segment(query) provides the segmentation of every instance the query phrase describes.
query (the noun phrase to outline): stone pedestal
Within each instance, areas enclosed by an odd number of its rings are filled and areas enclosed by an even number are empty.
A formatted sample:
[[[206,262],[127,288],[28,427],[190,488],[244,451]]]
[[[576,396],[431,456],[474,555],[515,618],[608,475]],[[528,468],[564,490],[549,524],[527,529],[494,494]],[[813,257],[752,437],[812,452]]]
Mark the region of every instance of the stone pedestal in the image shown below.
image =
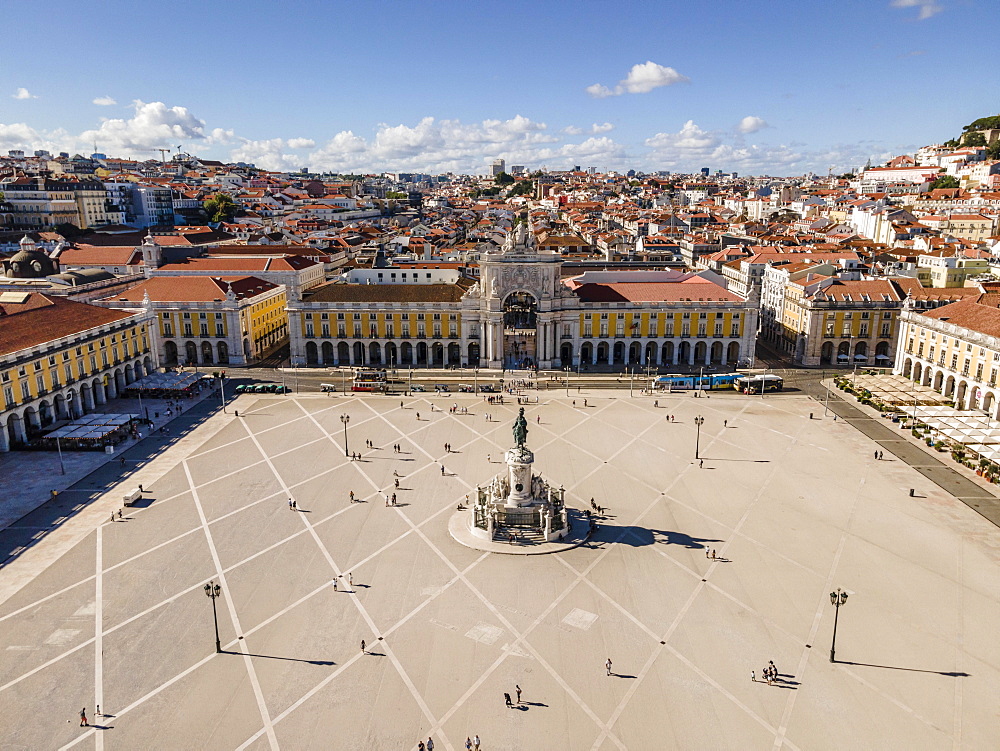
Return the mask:
[[[521,446],[510,449],[506,452],[505,457],[508,468],[508,475],[510,490],[505,503],[506,507],[519,507],[531,505],[532,501],[531,485],[532,475],[533,453],[525,447]]]

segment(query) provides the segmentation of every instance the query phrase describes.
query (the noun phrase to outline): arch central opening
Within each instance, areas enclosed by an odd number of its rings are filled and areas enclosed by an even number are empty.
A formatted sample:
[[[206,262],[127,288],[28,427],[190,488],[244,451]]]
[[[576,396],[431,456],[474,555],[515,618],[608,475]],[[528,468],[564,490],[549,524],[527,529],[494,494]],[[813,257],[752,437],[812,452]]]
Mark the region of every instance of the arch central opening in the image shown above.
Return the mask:
[[[536,355],[537,299],[529,293],[517,290],[506,297],[503,304],[504,342],[504,365],[509,368],[529,368],[535,365]]]

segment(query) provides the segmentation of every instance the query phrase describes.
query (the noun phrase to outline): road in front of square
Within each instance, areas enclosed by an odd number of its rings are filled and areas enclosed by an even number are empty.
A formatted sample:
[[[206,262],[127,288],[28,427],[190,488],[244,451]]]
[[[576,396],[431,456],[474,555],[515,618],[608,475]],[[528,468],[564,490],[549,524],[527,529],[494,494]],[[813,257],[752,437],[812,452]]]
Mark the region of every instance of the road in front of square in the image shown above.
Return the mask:
[[[152,505],[103,524],[0,606],[0,746],[5,748],[158,749],[401,749],[433,736],[436,749],[464,749],[466,736],[480,735],[483,749],[677,749],[994,748],[998,735],[1000,531],[889,455],[877,462],[873,443],[844,422],[808,418],[816,403],[792,393],[763,399],[731,394],[629,398],[627,391],[548,397],[525,408],[536,470],[566,488],[569,503],[586,508],[592,498],[607,510],[591,543],[562,553],[539,556],[492,555],[460,546],[447,534],[447,519],[466,494],[501,470],[517,405],[492,406],[468,395],[415,398],[242,397],[224,427],[152,486]],[[828,594],[839,586],[851,594],[839,617],[836,664],[829,660],[834,611]],[[218,613],[223,654],[215,654],[211,606],[202,588],[211,580],[221,584]],[[343,414],[349,415],[349,446],[363,461],[345,458]],[[769,659],[781,674],[774,686],[760,681]],[[523,689],[521,705],[504,706],[517,683]],[[694,458],[698,414],[703,468]],[[386,508],[383,493],[397,492],[399,506]],[[95,727],[79,728],[81,705]]]

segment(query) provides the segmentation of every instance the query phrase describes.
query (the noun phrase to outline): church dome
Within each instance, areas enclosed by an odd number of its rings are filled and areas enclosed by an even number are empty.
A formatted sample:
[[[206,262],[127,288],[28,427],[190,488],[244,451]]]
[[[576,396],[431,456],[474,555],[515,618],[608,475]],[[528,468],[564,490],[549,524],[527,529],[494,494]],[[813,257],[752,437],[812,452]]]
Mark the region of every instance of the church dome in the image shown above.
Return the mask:
[[[8,275],[13,278],[25,279],[36,278],[43,278],[58,271],[57,264],[43,252],[37,249],[36,244],[26,235],[19,243],[20,249],[6,264]]]

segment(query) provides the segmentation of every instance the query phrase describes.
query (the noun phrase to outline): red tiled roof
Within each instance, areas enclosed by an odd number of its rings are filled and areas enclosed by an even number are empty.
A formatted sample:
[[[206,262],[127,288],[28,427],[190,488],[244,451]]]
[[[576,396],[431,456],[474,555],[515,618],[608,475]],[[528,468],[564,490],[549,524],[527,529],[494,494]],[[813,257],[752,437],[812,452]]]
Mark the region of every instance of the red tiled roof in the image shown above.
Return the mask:
[[[1000,300],[1000,295],[994,294],[980,294],[976,298],[952,303],[930,311],[919,313],[928,318],[944,321],[977,332],[991,336],[1000,337],[1000,309],[996,306]]]
[[[67,248],[61,252],[58,258],[59,262],[62,266],[97,266],[120,265],[140,265],[142,261],[141,254],[137,252],[135,246],[99,246],[93,247]]]
[[[152,302],[208,302],[225,299],[230,285],[238,299],[255,296],[274,289],[280,286],[252,276],[234,277],[188,277],[153,277],[121,293],[106,299],[115,301],[142,302],[147,292]]]
[[[128,318],[135,314],[125,311],[111,310],[41,293],[24,293],[29,296],[22,302],[0,302],[0,355],[8,354]],[[19,293],[12,293],[11,298]]]
[[[742,298],[726,290],[718,284],[698,278],[691,278],[681,282],[629,282],[607,283],[585,283],[575,289],[576,294],[585,302],[659,302],[698,301],[742,302]]]

